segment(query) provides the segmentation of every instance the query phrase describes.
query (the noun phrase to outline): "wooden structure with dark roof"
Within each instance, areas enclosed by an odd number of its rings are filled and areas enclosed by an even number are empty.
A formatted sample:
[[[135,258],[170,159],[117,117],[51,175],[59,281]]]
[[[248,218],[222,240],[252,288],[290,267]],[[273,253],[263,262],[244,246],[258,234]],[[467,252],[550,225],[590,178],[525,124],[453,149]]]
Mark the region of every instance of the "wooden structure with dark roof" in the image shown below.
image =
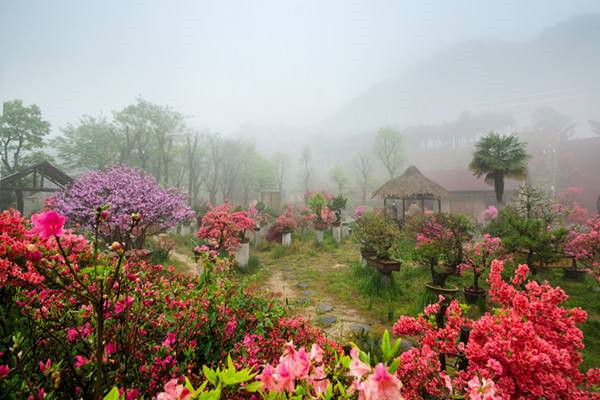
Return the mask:
[[[43,161],[18,172],[6,176],[0,179],[0,191],[27,192],[55,192],[67,186],[74,181],[71,177],[47,161]],[[23,204],[18,204],[19,211],[22,212]]]
[[[414,204],[420,205],[421,212],[425,210],[426,202],[433,202],[433,209],[437,204],[437,212],[441,212],[442,206],[442,200],[447,201],[449,198],[449,192],[439,184],[426,177],[412,164],[402,175],[390,180],[373,192],[372,197],[381,197],[384,201],[384,207],[386,214],[390,202],[398,219],[398,199],[402,201],[401,219],[404,220],[407,209],[407,205]]]

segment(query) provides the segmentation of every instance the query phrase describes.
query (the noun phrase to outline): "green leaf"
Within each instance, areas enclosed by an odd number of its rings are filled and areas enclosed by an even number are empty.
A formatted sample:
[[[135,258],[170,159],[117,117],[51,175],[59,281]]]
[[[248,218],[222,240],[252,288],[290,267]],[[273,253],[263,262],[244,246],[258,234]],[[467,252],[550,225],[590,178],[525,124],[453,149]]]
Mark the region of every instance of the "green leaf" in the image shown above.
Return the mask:
[[[255,392],[259,390],[262,386],[262,383],[257,381],[248,384],[244,386],[244,389],[249,392]]]
[[[203,366],[203,372],[208,381],[214,386],[218,385],[217,384],[217,373],[213,370],[207,367],[208,366]]]
[[[389,368],[389,372],[392,374],[395,374],[400,364],[400,359],[398,358],[391,364]]]
[[[113,387],[110,391],[104,398],[104,400],[119,400],[120,398],[119,391],[117,387]]]
[[[390,339],[388,330],[386,329],[383,334],[383,336],[381,342],[381,349],[383,354],[384,360],[385,361],[389,360],[390,356]]]

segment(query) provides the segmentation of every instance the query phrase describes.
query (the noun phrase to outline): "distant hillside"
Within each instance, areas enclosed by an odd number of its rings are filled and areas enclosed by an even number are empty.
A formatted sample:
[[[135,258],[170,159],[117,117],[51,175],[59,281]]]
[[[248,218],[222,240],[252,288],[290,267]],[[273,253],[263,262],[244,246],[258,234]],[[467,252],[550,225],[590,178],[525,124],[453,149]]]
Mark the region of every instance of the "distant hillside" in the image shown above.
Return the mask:
[[[463,110],[475,113],[488,112],[509,112],[520,122],[527,122],[532,109],[544,106],[551,106],[584,120],[599,113],[597,105],[600,98],[600,15],[585,15],[575,17],[545,30],[535,39],[522,43],[476,41],[458,44],[439,51],[423,62],[389,80],[378,83],[343,107],[338,113],[318,126],[319,131],[354,133],[373,130],[383,125],[405,126],[454,120]]]

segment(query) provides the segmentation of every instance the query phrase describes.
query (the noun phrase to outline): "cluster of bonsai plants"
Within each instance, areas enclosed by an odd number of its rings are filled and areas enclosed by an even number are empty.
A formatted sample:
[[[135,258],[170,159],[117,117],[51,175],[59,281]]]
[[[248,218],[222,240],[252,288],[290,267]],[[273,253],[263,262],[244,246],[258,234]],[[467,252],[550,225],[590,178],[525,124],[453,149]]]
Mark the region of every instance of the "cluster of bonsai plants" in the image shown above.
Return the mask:
[[[413,260],[430,270],[432,280],[425,285],[431,291],[442,294],[450,294],[458,292],[458,287],[446,283],[449,277],[458,273],[465,260],[465,247],[473,237],[474,226],[468,217],[461,215],[441,213],[435,214],[434,213],[416,215],[406,223],[406,229],[414,234],[416,242],[412,256]]]
[[[316,234],[317,243],[321,243],[323,239],[323,232],[331,225],[334,229],[334,237],[337,242],[341,241],[341,231],[340,227],[342,220],[342,213],[346,206],[347,200],[342,194],[335,197],[324,191],[307,194],[307,204],[314,217],[313,224]]]
[[[356,225],[353,231],[353,239],[360,245],[361,257],[366,264],[376,269],[384,275],[389,275],[394,271],[398,271],[401,265],[400,261],[394,258],[394,255],[400,242],[401,232],[396,223],[375,212],[366,212],[361,215],[361,218],[356,221]]]

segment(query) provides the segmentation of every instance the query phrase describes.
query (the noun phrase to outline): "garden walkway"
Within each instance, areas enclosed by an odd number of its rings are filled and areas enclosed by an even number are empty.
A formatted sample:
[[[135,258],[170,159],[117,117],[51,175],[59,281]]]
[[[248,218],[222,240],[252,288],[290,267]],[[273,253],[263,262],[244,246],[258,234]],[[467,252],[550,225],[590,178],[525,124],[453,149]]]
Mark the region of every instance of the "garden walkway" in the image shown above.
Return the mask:
[[[350,265],[358,256],[348,244],[339,248],[315,250],[312,242],[290,248],[283,256],[274,258],[272,252],[258,252],[266,281],[262,287],[289,304],[296,306],[298,313],[311,319],[333,337],[340,338],[350,334],[382,330],[387,324],[364,311],[366,307],[359,307],[336,295],[346,285],[352,285],[353,275]]]

